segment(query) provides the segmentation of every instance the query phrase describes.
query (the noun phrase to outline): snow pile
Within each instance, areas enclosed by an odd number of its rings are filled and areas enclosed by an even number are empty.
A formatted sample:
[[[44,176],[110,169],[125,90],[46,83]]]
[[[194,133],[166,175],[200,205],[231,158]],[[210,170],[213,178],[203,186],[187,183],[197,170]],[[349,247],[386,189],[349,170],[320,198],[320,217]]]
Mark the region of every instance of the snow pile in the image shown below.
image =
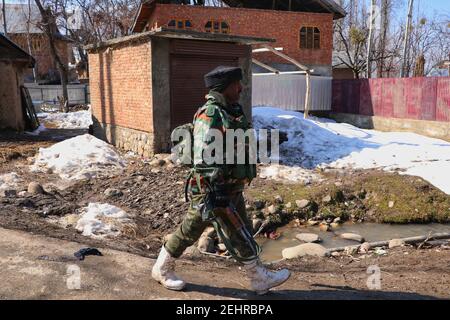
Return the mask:
[[[36,130],[32,131],[26,131],[25,133],[32,136],[37,136],[42,132],[47,130],[47,128],[42,124],[40,124],[40,125]]]
[[[74,129],[87,129],[93,124],[92,119],[92,114],[90,109],[86,110],[66,113],[47,113],[43,112],[38,114],[38,117],[42,119],[46,122],[54,124],[57,128]]]
[[[37,154],[35,163],[31,167],[31,172],[52,172],[58,174],[62,179],[73,180],[89,179],[95,177],[108,175],[124,168],[125,162],[111,145],[88,134],[84,134],[58,143],[48,148],[41,148]]]
[[[260,174],[260,178],[265,179],[269,178],[270,179],[283,181],[294,182],[303,182],[307,185],[315,181],[320,181],[321,179],[319,175],[314,173],[313,170],[303,168],[294,166],[293,167],[275,164],[267,166],[262,166]]]
[[[293,167],[298,167],[302,170],[320,167],[325,168],[383,169],[389,171],[399,170],[403,174],[419,176],[428,181],[450,195],[450,143],[412,133],[402,132],[383,132],[361,129],[348,124],[337,123],[328,119],[312,118],[305,120],[302,113],[288,111],[267,107],[253,108],[253,121],[256,129],[271,126],[287,133],[290,140],[280,146],[280,153],[281,163]]]
[[[101,238],[107,236],[116,236],[120,234],[120,230],[127,224],[131,226],[132,222],[127,213],[121,209],[110,204],[94,203],[89,203],[89,205],[82,209],[82,213],[76,225],[76,229],[85,236],[96,238]]]
[[[9,190],[13,190],[17,189],[19,184],[24,181],[19,177],[17,173],[13,172],[5,174],[1,175],[0,176],[0,192],[2,191]]]

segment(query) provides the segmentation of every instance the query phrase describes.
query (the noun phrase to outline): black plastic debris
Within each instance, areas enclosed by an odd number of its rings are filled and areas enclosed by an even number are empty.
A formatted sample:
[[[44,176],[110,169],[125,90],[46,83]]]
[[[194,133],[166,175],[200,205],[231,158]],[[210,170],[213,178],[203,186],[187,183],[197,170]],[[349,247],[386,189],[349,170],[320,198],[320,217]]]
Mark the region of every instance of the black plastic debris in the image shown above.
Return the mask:
[[[94,248],[84,248],[74,253],[74,255],[77,259],[81,261],[85,259],[85,257],[90,255],[99,256],[103,256],[103,255],[98,249]]]

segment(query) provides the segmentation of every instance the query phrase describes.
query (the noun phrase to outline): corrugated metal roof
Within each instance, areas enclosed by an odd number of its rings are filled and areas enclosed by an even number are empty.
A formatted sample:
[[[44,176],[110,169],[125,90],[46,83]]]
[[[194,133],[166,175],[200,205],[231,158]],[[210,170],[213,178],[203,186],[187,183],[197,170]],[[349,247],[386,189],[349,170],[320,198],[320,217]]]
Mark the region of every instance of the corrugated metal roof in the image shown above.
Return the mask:
[[[29,9],[28,4],[6,4],[6,11],[7,33],[27,33],[27,24],[29,13]],[[30,7],[30,33],[42,33],[42,29],[38,28],[38,24],[41,20],[41,16],[39,10],[37,6],[32,4]],[[3,15],[0,15],[0,32],[4,33]]]

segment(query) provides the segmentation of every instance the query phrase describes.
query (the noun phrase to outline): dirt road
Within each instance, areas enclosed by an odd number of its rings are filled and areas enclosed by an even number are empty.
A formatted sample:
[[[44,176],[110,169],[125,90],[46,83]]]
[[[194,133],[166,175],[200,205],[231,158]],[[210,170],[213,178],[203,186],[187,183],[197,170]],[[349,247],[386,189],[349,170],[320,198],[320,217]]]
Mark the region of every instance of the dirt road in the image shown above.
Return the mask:
[[[73,253],[83,247],[83,244],[34,235],[20,231],[0,229],[0,283],[0,299],[425,299],[450,298],[450,276],[448,271],[450,266],[450,256],[447,251],[425,250],[415,251],[405,255],[405,249],[394,253],[388,257],[372,259],[361,262],[335,261],[331,259],[308,258],[301,261],[294,261],[290,267],[293,272],[291,279],[285,284],[265,297],[257,297],[245,288],[244,272],[238,270],[238,266],[230,262],[211,260],[184,259],[178,264],[180,273],[189,283],[185,292],[169,292],[151,280],[150,269],[154,260],[131,254],[108,249],[101,249],[103,257],[89,256],[83,261],[77,261],[72,258]],[[381,284],[383,290],[373,291],[367,289],[367,266],[377,262],[382,271]],[[77,288],[78,271],[79,269],[80,289]]]

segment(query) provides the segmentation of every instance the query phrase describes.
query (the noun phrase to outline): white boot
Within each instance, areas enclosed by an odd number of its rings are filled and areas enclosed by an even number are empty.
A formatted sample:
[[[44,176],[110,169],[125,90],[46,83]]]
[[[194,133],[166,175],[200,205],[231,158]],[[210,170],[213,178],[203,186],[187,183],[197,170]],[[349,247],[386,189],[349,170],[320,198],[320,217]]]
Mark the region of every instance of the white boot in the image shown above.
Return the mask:
[[[259,259],[257,259],[248,264],[245,265],[247,275],[251,282],[251,288],[259,295],[263,295],[267,293],[270,289],[278,286],[282,284],[288,280],[290,276],[290,272],[286,269],[281,270],[276,272],[269,271],[264,267]]]
[[[185,286],[185,282],[176,276],[174,271],[175,269],[175,259],[167,251],[163,245],[156,262],[152,270],[152,275],[153,279],[157,281],[163,285],[166,289],[178,291],[183,290]]]

